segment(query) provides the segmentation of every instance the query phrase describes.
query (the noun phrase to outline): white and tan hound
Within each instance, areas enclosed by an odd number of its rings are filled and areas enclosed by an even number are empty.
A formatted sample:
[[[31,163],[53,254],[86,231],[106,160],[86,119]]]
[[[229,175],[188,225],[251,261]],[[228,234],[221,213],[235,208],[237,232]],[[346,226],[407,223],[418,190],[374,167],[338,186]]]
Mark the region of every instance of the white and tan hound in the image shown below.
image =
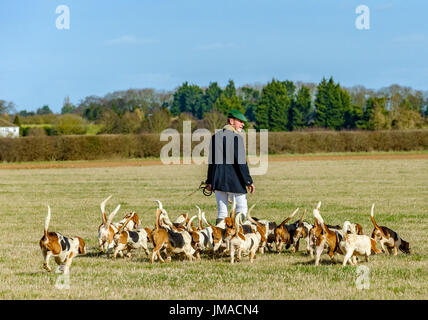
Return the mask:
[[[191,244],[192,239],[191,236],[187,230],[178,230],[169,220],[167,212],[163,208],[161,203],[158,199],[159,207],[156,212],[155,228],[151,234],[151,240],[154,246],[151,258],[152,264],[158,257],[161,262],[165,262],[160,253],[162,251],[166,252],[168,262],[171,261],[171,253],[178,254],[184,253],[189,260],[192,261],[195,251]]]
[[[129,230],[122,231],[128,223],[134,217],[130,214],[127,220],[114,236],[114,241],[116,245],[115,250],[113,255],[113,259],[115,259],[118,253],[123,258],[123,251],[127,249],[127,258],[131,257],[131,250],[136,249],[143,248],[146,254],[150,257],[150,253],[148,249],[148,242],[150,242],[150,238],[151,230],[147,228],[134,229],[133,231]]]
[[[253,219],[253,218],[250,213],[256,204],[255,204],[248,210],[247,214],[247,218],[249,222],[256,226],[256,231],[259,236],[260,240],[259,252],[263,254],[265,249],[267,245],[267,240],[269,233],[269,222],[267,221],[263,222],[263,219],[262,221]]]
[[[192,245],[196,252],[196,256],[197,260],[200,260],[200,253],[208,250],[212,252],[214,247],[213,242],[213,235],[212,227],[210,226],[204,228],[202,222],[203,221],[202,216],[203,216],[205,220],[205,213],[201,211],[201,210],[197,205],[198,213],[199,225],[197,229],[191,227],[192,220],[196,218],[194,215],[189,221],[187,228],[192,237]]]
[[[44,234],[39,243],[44,260],[43,266],[48,272],[52,271],[49,265],[49,260],[52,255],[55,259],[55,262],[59,265],[57,271],[61,271],[65,274],[68,274],[73,258],[78,255],[82,255],[86,253],[85,244],[83,239],[79,237],[66,237],[57,232],[50,232],[48,231],[51,215],[51,210],[48,205],[48,213],[45,220]]]
[[[318,266],[319,264],[320,257],[324,249],[327,248],[329,257],[333,263],[336,263],[334,256],[335,253],[343,254],[340,248],[339,243],[342,241],[343,237],[341,230],[329,228],[324,222],[323,218],[321,217],[320,213],[321,201],[317,205],[316,209],[313,210],[313,214],[315,218],[315,225],[313,229],[312,227],[311,233],[314,238],[313,242],[315,246],[315,250],[316,254],[315,259],[315,265]]]
[[[235,253],[238,261],[240,261],[243,253],[249,255],[250,263],[252,263],[256,257],[256,253],[259,247],[260,239],[255,232],[243,234],[240,227],[240,223],[242,213],[238,213],[233,221],[233,225],[232,228],[227,228],[225,238],[229,244],[229,248],[231,263],[233,264],[235,260]]]
[[[348,261],[352,264],[356,265],[356,259],[352,260],[351,261],[351,257],[360,256],[365,256],[366,262],[368,262],[368,257],[372,254],[376,254],[382,252],[376,248],[376,240],[366,235],[362,235],[353,233],[348,233],[348,230],[351,230],[350,223],[349,221],[345,221],[342,229],[343,231],[343,240],[339,244],[340,247],[345,256],[343,262],[344,267]]]
[[[98,228],[98,239],[99,249],[100,253],[106,252],[109,257],[110,250],[114,248],[115,244],[114,239],[115,234],[118,232],[118,227],[113,224],[112,220],[117,213],[120,208],[120,204],[116,207],[114,211],[107,217],[105,210],[105,206],[107,202],[112,196],[111,195],[103,201],[100,205],[103,220],[102,224]]]

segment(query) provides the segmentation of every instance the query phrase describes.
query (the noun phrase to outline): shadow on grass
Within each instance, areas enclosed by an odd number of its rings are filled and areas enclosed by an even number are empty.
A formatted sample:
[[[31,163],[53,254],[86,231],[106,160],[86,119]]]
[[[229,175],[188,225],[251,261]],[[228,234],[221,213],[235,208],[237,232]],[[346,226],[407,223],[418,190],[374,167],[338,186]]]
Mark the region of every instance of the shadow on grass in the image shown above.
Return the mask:
[[[83,255],[79,255],[75,258],[99,258],[103,257],[107,258],[107,254],[105,252],[101,252],[99,251],[99,247],[90,247],[86,249],[86,253]],[[112,257],[113,253],[112,249],[110,252],[110,257]]]
[[[15,273],[16,275],[21,276],[37,276],[51,274],[55,274],[55,272],[47,272],[46,270],[39,270],[41,271],[25,272],[21,272]],[[40,268],[42,269],[42,267]]]
[[[91,258],[96,257],[94,258],[100,257],[98,258],[105,257],[107,258],[107,254],[98,252],[99,251],[94,251],[92,252],[87,252],[87,253],[83,255],[77,256],[79,258]],[[112,255],[113,254],[109,255],[112,256]]]
[[[308,266],[312,265],[315,266],[315,260],[313,259],[309,259],[308,261],[300,262],[295,262],[290,265],[301,265]],[[320,260],[319,263],[319,265],[341,265],[340,261],[335,263],[333,261],[329,260]]]

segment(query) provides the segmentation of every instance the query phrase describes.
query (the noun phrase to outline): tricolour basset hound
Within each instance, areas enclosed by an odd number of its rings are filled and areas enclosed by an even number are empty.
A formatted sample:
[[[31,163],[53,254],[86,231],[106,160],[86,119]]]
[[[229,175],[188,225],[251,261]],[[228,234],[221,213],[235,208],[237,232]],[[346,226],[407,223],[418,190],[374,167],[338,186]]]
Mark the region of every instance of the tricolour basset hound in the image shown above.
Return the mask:
[[[48,205],[48,213],[45,220],[44,234],[40,240],[39,243],[44,260],[43,266],[48,272],[52,271],[49,265],[49,260],[52,255],[55,259],[56,263],[59,265],[57,271],[61,271],[65,274],[69,273],[69,271],[73,258],[78,255],[85,254],[86,252],[85,244],[83,239],[79,237],[67,237],[57,232],[50,232],[48,231],[51,215],[51,210]]]

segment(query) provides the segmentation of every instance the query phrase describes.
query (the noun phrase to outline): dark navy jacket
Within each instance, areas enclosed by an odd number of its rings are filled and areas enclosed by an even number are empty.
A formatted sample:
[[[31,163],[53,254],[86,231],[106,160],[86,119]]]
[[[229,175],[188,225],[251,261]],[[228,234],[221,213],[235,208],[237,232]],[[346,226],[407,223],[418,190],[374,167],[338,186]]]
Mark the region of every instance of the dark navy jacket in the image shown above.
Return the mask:
[[[212,190],[216,190],[235,193],[247,193],[246,187],[251,185],[253,181],[250,175],[248,165],[246,161],[246,157],[243,138],[238,134],[230,130],[222,129],[211,137],[210,146],[209,163],[206,184],[211,184]]]

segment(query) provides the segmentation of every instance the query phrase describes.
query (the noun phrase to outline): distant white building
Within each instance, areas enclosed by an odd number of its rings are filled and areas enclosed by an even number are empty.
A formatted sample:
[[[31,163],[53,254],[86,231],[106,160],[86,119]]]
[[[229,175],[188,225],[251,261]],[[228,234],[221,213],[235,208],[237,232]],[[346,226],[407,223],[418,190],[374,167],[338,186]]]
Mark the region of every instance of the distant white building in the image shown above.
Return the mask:
[[[14,124],[6,120],[2,119],[0,119],[0,137],[19,137],[19,130],[20,128]]]

